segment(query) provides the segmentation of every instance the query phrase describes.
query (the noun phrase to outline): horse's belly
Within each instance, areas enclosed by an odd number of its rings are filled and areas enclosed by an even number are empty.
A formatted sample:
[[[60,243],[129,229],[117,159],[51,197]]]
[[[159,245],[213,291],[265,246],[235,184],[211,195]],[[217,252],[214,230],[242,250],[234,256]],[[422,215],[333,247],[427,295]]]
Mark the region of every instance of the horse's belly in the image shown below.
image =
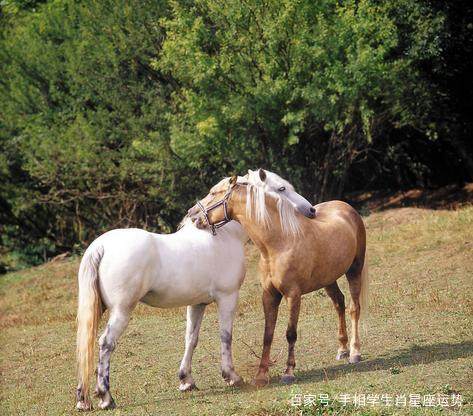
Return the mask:
[[[168,308],[192,305],[203,303],[207,304],[212,302],[214,300],[210,293],[204,292],[199,293],[197,292],[191,293],[179,291],[175,291],[172,293],[165,293],[158,291],[150,290],[140,301],[152,307],[164,308]]]

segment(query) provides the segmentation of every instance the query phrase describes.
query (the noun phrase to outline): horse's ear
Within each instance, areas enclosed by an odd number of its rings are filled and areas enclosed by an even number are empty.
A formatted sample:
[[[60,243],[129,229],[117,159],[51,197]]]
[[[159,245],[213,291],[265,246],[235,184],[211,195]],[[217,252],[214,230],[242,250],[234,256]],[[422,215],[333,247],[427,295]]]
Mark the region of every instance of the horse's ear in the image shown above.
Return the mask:
[[[265,169],[260,168],[259,171],[259,176],[261,180],[262,181],[264,182],[265,181],[267,176],[265,171],[263,170]]]
[[[235,186],[237,182],[238,178],[236,175],[233,175],[230,179],[229,183],[231,187]]]

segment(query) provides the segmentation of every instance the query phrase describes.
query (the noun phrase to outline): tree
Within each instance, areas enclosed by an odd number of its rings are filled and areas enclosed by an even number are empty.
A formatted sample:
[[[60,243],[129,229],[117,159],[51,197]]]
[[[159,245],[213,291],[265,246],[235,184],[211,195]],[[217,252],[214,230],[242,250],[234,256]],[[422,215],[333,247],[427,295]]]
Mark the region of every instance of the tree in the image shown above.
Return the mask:
[[[471,177],[470,112],[471,62],[463,58],[471,46],[469,22],[473,7],[432,0],[356,0],[290,1],[246,0],[100,1],[5,0],[2,4],[0,35],[0,259],[15,254],[24,262],[36,263],[58,253],[82,247],[107,228],[137,226],[163,232],[171,231],[193,201],[224,176],[260,167],[267,167],[290,179],[299,191],[315,201],[338,198],[353,190],[438,184]],[[444,165],[452,166],[453,173],[445,175]]]
[[[2,110],[0,117],[2,152],[1,175],[11,178],[2,184],[2,201],[6,214],[3,219],[2,243],[24,251],[26,244],[39,249],[38,259],[89,241],[102,230],[120,226],[137,225],[165,231],[175,224],[182,213],[180,199],[194,182],[192,172],[182,172],[182,164],[170,149],[168,132],[169,96],[174,87],[173,80],[152,68],[150,62],[159,52],[165,34],[158,22],[167,12],[166,2],[91,1],[85,2],[49,2],[34,12],[17,13],[3,33],[0,49],[1,68],[0,99]]]
[[[418,62],[439,54],[437,37],[442,25],[442,15],[433,14],[427,6],[409,1],[391,2],[365,1],[284,1],[280,2],[244,1],[201,1],[194,2],[173,2],[173,15],[166,20],[167,35],[158,67],[171,73],[180,81],[182,88],[174,97],[177,110],[171,121],[171,143],[177,153],[199,167],[209,163],[225,166],[234,165],[240,171],[249,166],[261,165],[268,166],[296,179],[296,183],[321,200],[342,195],[351,166],[364,155],[386,126],[424,128],[431,104],[429,85],[419,76]]]

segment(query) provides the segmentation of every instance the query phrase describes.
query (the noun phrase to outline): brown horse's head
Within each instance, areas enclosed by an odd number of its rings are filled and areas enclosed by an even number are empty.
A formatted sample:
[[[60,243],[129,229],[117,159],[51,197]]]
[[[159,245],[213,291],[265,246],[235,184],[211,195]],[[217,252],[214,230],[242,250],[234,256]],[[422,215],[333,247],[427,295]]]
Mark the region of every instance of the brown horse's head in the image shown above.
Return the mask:
[[[197,202],[193,207],[189,209],[187,215],[198,228],[202,229],[210,227],[215,235],[215,229],[222,226],[231,220],[228,202],[231,196],[234,187],[237,186],[238,176],[233,176],[230,178],[226,178],[222,180],[212,188],[207,196],[203,199]]]

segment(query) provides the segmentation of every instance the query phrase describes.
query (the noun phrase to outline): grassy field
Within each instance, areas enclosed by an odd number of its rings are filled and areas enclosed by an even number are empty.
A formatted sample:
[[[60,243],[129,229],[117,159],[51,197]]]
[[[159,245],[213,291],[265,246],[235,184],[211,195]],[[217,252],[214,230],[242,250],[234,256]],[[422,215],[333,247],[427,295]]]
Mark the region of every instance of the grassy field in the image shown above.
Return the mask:
[[[334,360],[337,348],[335,311],[323,291],[304,296],[299,327],[299,340],[296,345],[297,383],[291,386],[281,385],[278,380],[284,368],[286,356],[285,326],[287,322],[287,307],[282,304],[272,352],[271,384],[258,390],[249,385],[238,388],[226,387],[219,375],[219,344],[216,309],[212,305],[206,312],[193,365],[193,375],[200,390],[184,394],[178,392],[177,372],[184,345],[185,309],[160,310],[139,306],[112,359],[111,386],[118,408],[108,414],[119,415],[170,415],[365,414],[473,414],[473,206],[467,206],[454,211],[402,208],[371,214],[367,219],[371,282],[370,313],[363,330],[363,361],[356,366]],[[77,259],[53,263],[0,277],[1,415],[53,415],[74,413],[75,369],[74,357]],[[250,381],[258,364],[263,330],[263,315],[256,269],[257,255],[255,248],[248,246],[248,274],[242,290],[234,332],[235,367],[246,381]],[[421,407],[389,408],[385,406],[344,407],[335,402],[329,407],[290,407],[290,400],[294,394],[311,395],[327,394],[332,399],[343,393],[351,394],[462,394],[462,408]],[[342,290],[347,293],[346,279],[340,279]]]

